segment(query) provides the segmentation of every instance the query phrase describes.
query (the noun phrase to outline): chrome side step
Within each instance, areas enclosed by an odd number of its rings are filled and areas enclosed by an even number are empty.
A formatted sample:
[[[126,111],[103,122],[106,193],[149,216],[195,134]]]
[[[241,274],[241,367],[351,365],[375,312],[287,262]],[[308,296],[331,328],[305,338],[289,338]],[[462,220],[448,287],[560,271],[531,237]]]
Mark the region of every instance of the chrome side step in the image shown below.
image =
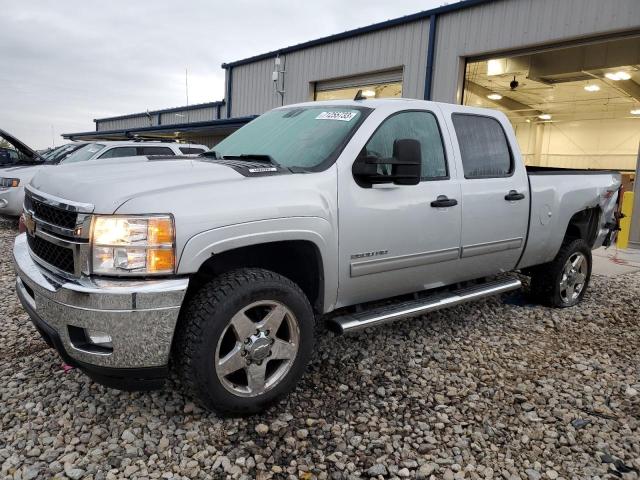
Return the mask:
[[[410,317],[421,315],[430,312],[518,289],[522,286],[519,279],[500,279],[448,292],[436,294],[425,298],[389,305],[329,319],[329,327],[337,333],[341,334],[348,333]]]

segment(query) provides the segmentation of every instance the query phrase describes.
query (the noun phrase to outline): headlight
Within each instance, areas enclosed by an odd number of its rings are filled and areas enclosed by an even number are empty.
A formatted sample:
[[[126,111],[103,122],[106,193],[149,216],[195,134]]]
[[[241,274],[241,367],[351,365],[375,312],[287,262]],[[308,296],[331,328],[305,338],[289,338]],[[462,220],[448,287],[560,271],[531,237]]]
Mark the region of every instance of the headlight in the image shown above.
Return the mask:
[[[18,187],[20,183],[20,179],[16,178],[0,178],[0,187],[5,188],[14,187]]]
[[[174,272],[175,264],[175,240],[173,220],[169,215],[135,216],[95,216],[93,221],[92,234],[92,272],[97,274],[116,275],[140,275],[169,274]]]

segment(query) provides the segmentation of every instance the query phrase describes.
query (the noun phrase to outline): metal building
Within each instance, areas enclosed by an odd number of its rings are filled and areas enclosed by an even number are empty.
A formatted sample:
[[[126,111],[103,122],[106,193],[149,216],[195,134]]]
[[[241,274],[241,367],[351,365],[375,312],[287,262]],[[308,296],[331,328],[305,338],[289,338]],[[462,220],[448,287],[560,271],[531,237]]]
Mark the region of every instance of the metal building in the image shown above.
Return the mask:
[[[95,127],[94,131],[63,134],[63,137],[72,140],[124,140],[133,138],[166,140],[173,139],[191,143],[197,143],[212,146],[254,118],[255,115],[233,118],[227,118],[224,100],[180,107],[157,110],[106,118],[94,119]]]

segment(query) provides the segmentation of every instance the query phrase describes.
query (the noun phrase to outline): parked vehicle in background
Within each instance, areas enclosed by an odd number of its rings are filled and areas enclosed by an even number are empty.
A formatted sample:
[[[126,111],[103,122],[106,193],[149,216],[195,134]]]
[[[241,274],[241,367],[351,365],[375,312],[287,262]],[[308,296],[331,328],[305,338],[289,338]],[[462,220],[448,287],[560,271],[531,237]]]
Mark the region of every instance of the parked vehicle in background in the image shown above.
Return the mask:
[[[313,352],[316,320],[331,311],[330,325],[338,333],[351,332],[520,288],[520,279],[504,274],[518,269],[530,276],[535,298],[553,307],[571,307],[585,296],[591,273],[591,249],[611,243],[618,225],[614,216],[621,176],[617,173],[525,168],[510,121],[499,111],[413,100],[307,102],[271,110],[232,134],[205,155],[190,161],[163,159],[161,169],[148,162],[95,166],[86,177],[67,164],[33,178],[25,200],[26,233],[17,237],[14,248],[18,296],[41,334],[70,363],[105,385],[130,389],[156,387],[175,365],[187,390],[208,407],[228,414],[259,411],[294,388]]]
[[[104,159],[140,156],[167,155],[176,155],[191,156],[195,153],[201,153],[207,150],[205,145],[155,142],[123,141],[116,142],[110,141],[91,143],[84,142],[67,144],[54,149],[42,155],[38,154],[22,143],[18,154],[22,156],[20,161],[0,166],[0,215],[17,216],[22,213],[24,198],[24,187],[40,169],[47,168],[64,163],[76,163]],[[18,140],[1,130],[0,134],[11,143]],[[189,150],[190,154],[186,154],[183,150]]]
[[[102,159],[140,156],[163,155],[175,155],[179,156],[200,154],[208,150],[207,146],[196,144],[186,144],[146,141],[142,142],[138,141],[101,141],[89,143],[66,158],[62,163],[66,164]]]
[[[75,142],[60,146],[55,148],[43,155],[40,155],[45,159],[45,163],[50,164],[58,164],[74,152],[86,145],[86,142]]]

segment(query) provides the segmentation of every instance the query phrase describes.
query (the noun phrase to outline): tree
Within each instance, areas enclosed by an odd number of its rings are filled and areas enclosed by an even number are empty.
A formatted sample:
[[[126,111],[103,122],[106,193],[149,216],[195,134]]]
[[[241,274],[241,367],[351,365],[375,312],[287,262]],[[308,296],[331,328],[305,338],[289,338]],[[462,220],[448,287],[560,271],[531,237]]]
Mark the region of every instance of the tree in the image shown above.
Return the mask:
[[[15,148],[9,142],[2,138],[0,138],[0,148],[11,149]]]

